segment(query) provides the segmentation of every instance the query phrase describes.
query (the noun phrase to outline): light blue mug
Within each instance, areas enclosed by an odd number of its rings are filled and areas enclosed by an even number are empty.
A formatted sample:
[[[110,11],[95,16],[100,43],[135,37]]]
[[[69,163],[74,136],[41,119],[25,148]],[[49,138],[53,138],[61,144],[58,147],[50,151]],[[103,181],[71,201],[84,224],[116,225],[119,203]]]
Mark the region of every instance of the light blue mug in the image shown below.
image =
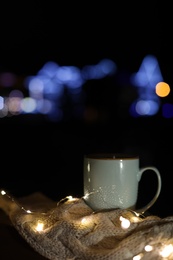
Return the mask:
[[[123,154],[118,154],[92,154],[84,156],[84,177],[84,200],[94,211],[108,209],[117,209],[115,208],[127,209],[128,208],[143,213],[149,209],[153,205],[157,199],[160,193],[162,184],[161,177],[159,170],[155,167],[151,166],[139,168],[139,156],[135,156]],[[144,172],[145,174],[152,170],[156,174],[158,182],[157,190],[152,200],[146,205],[142,208],[136,210],[136,204],[138,196],[138,192],[139,182]],[[148,178],[151,176],[148,173]]]

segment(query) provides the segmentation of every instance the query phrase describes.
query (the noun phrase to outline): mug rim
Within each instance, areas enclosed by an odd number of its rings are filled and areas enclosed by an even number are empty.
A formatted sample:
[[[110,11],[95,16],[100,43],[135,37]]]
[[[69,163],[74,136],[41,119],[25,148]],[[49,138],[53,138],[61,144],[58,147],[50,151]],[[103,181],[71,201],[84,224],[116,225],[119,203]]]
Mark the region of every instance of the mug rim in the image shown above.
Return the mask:
[[[109,153],[103,152],[105,153],[89,153],[84,155],[85,158],[91,159],[106,160],[130,160],[139,159],[139,155],[135,154],[125,153],[116,153],[118,152],[113,153]]]

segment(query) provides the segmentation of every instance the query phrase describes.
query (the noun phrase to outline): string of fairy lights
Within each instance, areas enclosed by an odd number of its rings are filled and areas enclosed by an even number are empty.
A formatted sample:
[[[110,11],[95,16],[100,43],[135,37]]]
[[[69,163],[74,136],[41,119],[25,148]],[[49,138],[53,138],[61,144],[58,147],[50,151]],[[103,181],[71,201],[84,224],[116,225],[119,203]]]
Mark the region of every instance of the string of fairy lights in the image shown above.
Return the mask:
[[[173,238],[169,240],[165,240],[164,236],[160,236],[159,241],[159,243],[153,239],[155,238],[150,237],[150,243],[146,243],[145,245],[141,244],[141,252],[131,258],[133,260],[140,260],[147,256],[150,252],[154,252],[155,256],[159,258],[156,259],[173,259]],[[143,221],[145,218],[145,216],[134,211],[129,210],[134,213],[128,218],[121,215],[119,219],[118,223],[116,223],[116,227],[119,223],[119,228],[123,229],[121,230],[126,230],[130,229],[131,225]],[[35,233],[35,237],[38,233],[38,236],[42,235],[46,232],[48,228],[48,224],[45,218],[38,217],[38,211],[37,213],[37,217],[35,218],[35,222],[29,222],[28,225],[30,225],[30,229],[34,231]],[[26,214],[33,214],[33,217],[35,212],[25,208],[17,203],[5,190],[1,190],[0,195],[6,197],[6,202],[7,204],[10,199],[10,202],[14,203]],[[76,220],[80,222],[78,226],[81,228],[85,226],[86,225],[90,225],[91,222],[94,221],[94,215],[90,214]],[[67,196],[64,201],[69,201],[76,200],[76,198],[71,197],[73,196]],[[46,217],[46,212],[44,213],[40,213],[45,215]],[[49,214],[47,217],[50,218]],[[27,217],[25,221],[26,223],[27,219]]]

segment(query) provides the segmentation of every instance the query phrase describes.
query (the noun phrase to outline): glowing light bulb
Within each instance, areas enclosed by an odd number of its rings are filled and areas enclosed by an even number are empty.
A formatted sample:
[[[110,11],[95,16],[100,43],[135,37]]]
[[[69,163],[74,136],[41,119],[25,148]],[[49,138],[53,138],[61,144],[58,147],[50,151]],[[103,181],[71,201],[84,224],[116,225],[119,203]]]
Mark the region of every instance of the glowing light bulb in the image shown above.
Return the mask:
[[[125,229],[129,228],[130,224],[130,220],[127,219],[121,216],[120,215],[121,226],[124,230]]]
[[[81,223],[86,226],[87,226],[91,225],[92,227],[93,223],[93,219],[90,217],[84,217],[83,219],[82,217]]]
[[[5,195],[6,193],[3,189],[1,192],[1,195]]]
[[[160,255],[165,258],[165,257],[169,257],[173,252],[173,245],[171,244],[167,245],[165,245],[163,249],[160,251]]]
[[[133,257],[133,260],[138,260],[142,259],[143,255],[142,253]]]
[[[148,252],[152,251],[153,249],[154,248],[150,245],[146,245],[145,247],[145,251]]]
[[[72,196],[67,196],[68,200],[71,200],[69,201],[73,200],[73,197]]]
[[[44,225],[44,223],[42,222],[38,222],[35,228],[37,231],[43,231]]]
[[[27,213],[32,213],[31,210],[26,210]]]

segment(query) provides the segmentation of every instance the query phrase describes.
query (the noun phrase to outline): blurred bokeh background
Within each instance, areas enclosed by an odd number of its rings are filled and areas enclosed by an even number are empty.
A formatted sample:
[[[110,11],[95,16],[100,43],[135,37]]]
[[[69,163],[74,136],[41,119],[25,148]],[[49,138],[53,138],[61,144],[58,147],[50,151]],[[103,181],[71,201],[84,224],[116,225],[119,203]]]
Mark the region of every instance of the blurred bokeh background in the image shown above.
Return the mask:
[[[173,57],[172,46],[171,9],[168,5],[154,1],[136,4],[130,2],[112,3],[75,3],[66,1],[62,3],[35,1],[17,5],[16,2],[3,4],[1,8],[0,25],[0,109],[1,162],[0,186],[8,190],[17,196],[22,196],[35,191],[41,191],[54,199],[58,200],[68,195],[83,196],[83,157],[86,153],[95,152],[126,152],[139,154],[141,166],[152,165],[157,167],[161,173],[163,185],[160,197],[152,208],[152,213],[164,216],[173,214],[172,200],[173,122]],[[141,204],[150,199],[155,188],[154,177],[149,173],[151,180],[144,176],[139,195]]]

